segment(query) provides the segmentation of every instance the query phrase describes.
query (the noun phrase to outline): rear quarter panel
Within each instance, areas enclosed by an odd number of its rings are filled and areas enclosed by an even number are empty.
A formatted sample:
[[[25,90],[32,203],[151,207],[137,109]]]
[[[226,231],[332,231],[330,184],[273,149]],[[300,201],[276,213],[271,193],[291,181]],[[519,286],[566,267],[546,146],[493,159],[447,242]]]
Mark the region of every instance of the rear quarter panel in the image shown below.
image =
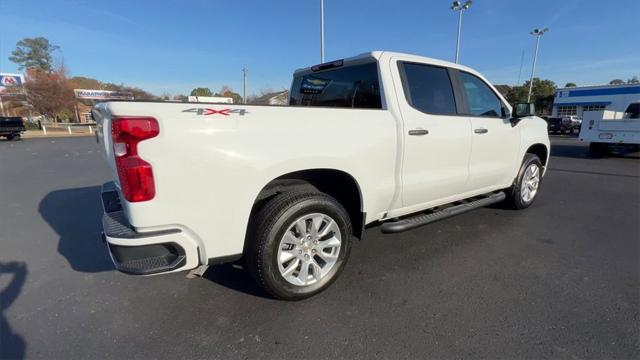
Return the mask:
[[[267,183],[282,175],[299,170],[323,168],[341,170],[351,175],[358,182],[363,198],[363,209],[374,218],[388,209],[396,187],[394,174],[397,144],[395,119],[388,111],[323,108],[249,106],[235,105],[138,103],[114,102],[107,105],[109,114],[156,117],[160,125],[160,135],[139,144],[139,152],[142,158],[152,164],[156,186],[156,196],[152,201],[124,204],[132,225],[140,231],[151,230],[166,226],[179,226],[200,242],[202,259],[242,253],[249,213],[258,194]],[[235,111],[227,115],[216,113],[207,115],[188,110],[199,108],[245,110],[244,116]]]

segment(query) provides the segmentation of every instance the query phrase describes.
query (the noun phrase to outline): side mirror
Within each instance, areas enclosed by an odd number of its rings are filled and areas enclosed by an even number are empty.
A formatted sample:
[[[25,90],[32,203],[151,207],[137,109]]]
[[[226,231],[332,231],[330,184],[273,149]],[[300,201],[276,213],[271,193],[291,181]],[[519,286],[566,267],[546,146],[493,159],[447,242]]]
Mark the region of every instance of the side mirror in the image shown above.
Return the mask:
[[[533,103],[516,103],[513,110],[513,117],[517,119],[529,116],[534,116],[535,114],[535,107]]]

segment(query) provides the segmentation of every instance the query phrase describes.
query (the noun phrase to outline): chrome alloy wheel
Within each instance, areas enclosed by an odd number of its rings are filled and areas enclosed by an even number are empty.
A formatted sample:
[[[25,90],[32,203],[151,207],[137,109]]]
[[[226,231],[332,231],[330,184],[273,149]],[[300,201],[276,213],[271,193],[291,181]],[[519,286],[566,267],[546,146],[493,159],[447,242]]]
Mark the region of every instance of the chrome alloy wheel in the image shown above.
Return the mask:
[[[326,276],[335,265],[341,249],[342,239],[338,224],[330,216],[320,213],[313,213],[302,216],[289,225],[279,244],[277,255],[278,266],[280,273],[286,281],[294,285],[303,286],[314,284]]]
[[[538,190],[540,182],[540,167],[536,164],[530,164],[527,168],[523,176],[520,192],[523,201],[528,202],[532,201],[536,194]]]

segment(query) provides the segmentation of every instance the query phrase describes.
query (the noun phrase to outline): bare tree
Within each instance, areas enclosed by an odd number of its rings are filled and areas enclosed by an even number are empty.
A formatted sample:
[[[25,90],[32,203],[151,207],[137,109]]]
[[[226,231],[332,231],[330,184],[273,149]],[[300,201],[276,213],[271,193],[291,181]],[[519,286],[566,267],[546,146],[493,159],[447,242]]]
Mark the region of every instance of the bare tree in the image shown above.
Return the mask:
[[[24,86],[27,100],[35,110],[46,118],[55,120],[58,115],[63,112],[67,113],[72,112],[76,101],[75,96],[71,87],[66,78],[66,69],[63,66],[50,72],[34,68],[28,69]]]
[[[242,101],[242,97],[239,93],[234,92],[232,88],[224,84],[221,88],[220,92],[216,93],[214,96],[226,97],[230,97],[232,98],[234,103],[236,104],[240,104],[244,101]]]

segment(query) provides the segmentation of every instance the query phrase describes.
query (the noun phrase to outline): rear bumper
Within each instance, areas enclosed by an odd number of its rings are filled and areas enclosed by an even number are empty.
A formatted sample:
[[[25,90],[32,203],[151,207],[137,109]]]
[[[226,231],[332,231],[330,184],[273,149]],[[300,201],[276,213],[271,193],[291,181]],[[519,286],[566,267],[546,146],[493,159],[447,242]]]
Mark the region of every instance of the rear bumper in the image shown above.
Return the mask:
[[[0,129],[0,136],[13,135],[19,135],[25,132],[25,129],[19,128],[4,128]]]
[[[160,230],[138,232],[128,221],[125,213],[120,204],[118,191],[113,183],[108,183],[103,186],[102,193],[102,200],[104,211],[102,222],[104,238],[108,245],[111,258],[117,270],[131,275],[148,275],[181,271],[196,268],[199,264],[199,252],[196,243],[186,232],[179,228],[164,228]]]

